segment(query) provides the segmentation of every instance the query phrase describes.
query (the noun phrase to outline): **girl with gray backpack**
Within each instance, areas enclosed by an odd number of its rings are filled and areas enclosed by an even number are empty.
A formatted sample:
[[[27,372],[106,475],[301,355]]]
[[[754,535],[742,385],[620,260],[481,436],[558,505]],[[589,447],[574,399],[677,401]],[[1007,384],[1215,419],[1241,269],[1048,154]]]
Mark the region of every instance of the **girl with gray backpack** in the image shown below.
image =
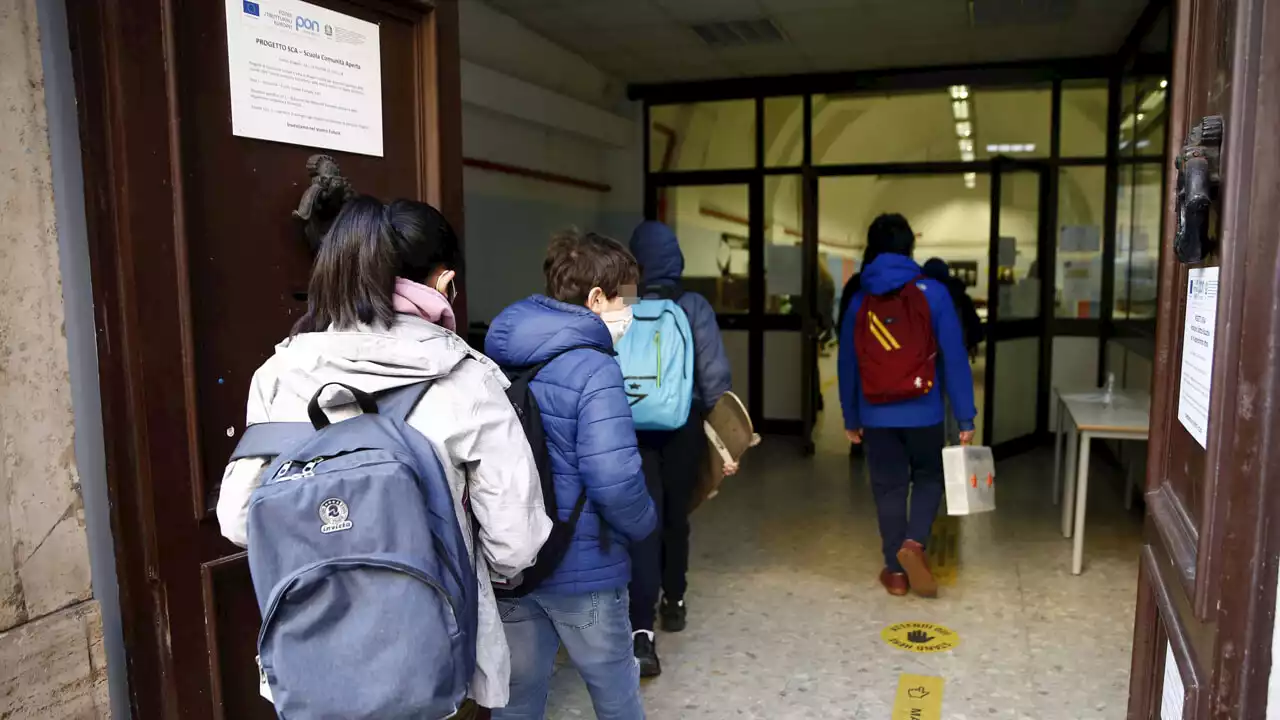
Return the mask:
[[[254,375],[249,394],[246,432],[224,475],[217,513],[224,536],[248,549],[255,588],[264,619],[259,645],[262,685],[282,718],[443,718],[475,706],[503,707],[509,695],[510,656],[490,581],[511,581],[533,563],[550,530],[534,461],[517,415],[504,392],[508,382],[499,369],[456,335],[451,304],[462,253],[456,235],[439,212],[425,204],[400,199],[386,206],[371,197],[357,197],[346,204],[320,246],[308,290],[308,311]]]

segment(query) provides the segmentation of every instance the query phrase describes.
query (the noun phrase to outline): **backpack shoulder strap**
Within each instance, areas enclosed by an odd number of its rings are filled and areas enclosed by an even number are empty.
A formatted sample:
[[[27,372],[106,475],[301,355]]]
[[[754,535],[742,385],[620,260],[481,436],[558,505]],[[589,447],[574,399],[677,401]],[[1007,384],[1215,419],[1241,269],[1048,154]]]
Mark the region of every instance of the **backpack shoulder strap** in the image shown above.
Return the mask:
[[[310,422],[269,422],[251,425],[246,428],[230,458],[231,461],[253,457],[275,457],[290,447],[299,444],[317,432]]]
[[[434,381],[427,380],[380,393],[377,398],[377,402],[379,414],[405,421]]]

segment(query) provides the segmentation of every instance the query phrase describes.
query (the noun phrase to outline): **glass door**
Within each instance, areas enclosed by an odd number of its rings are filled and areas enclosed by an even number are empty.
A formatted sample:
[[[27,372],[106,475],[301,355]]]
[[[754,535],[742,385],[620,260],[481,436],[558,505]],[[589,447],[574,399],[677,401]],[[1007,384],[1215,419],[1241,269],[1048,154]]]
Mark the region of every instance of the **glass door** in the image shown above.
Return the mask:
[[[813,383],[803,336],[807,303],[805,290],[800,176],[780,176],[735,183],[681,181],[679,185],[654,186],[654,217],[670,226],[677,236],[685,259],[683,288],[704,295],[715,310],[733,375],[733,390],[747,407],[759,432],[808,436],[806,418],[812,411],[804,389]],[[772,198],[766,207],[764,197]]]
[[[980,317],[986,317],[991,302],[987,271],[991,233],[991,177],[987,172],[963,173],[922,172],[861,174],[822,177],[818,180],[817,237],[818,270],[834,280],[833,312],[838,323],[842,290],[861,272],[868,227],[882,213],[900,213],[906,217],[916,234],[915,258],[921,265],[932,259],[943,260],[975,306]],[[835,348],[825,348],[827,355],[818,361],[827,404],[818,431],[828,442],[843,442],[843,423],[839,406],[832,407],[836,377]],[[980,438],[985,419],[984,371],[986,367],[985,355],[980,352],[971,365],[975,386],[974,393],[978,414],[975,420]],[[822,284],[828,281],[820,275],[817,292],[819,308],[823,305]]]
[[[997,158],[991,177],[991,213],[988,268],[988,303],[983,438],[984,444],[1014,449],[1033,442],[1043,427],[1047,363],[1042,346],[1048,330],[1044,309],[1046,296],[1052,298],[1053,276],[1040,264],[1041,250],[1050,234],[1046,232],[1045,195],[1048,188],[1048,168],[1039,163],[1016,163]]]

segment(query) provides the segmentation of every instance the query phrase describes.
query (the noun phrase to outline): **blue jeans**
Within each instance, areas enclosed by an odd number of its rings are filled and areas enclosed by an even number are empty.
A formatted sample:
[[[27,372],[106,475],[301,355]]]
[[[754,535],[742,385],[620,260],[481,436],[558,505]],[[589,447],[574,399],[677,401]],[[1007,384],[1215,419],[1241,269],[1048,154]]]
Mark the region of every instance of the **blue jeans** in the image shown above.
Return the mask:
[[[561,642],[587,685],[597,717],[601,720],[643,720],[645,716],[639,690],[639,668],[634,655],[627,588],[577,595],[558,595],[534,592],[522,598],[499,600],[499,607],[511,655],[511,696],[507,708],[493,710],[493,719],[541,720],[545,713],[554,661]]]

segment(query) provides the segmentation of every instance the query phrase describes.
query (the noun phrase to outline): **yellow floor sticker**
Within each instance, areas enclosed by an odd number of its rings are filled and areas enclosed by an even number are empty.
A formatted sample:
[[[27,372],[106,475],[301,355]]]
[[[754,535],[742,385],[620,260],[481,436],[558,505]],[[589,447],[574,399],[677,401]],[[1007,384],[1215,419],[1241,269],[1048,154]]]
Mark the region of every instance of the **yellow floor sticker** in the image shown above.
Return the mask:
[[[958,634],[942,625],[924,622],[905,622],[892,625],[882,630],[882,639],[889,645],[912,652],[929,654],[949,651],[959,645],[960,641]]]
[[[902,674],[900,679],[895,702],[891,716],[892,720],[941,720],[941,714],[944,680],[939,677]]]
[[[961,517],[942,515],[935,520],[927,550],[927,554],[931,569],[939,585],[949,587],[954,586],[957,580],[960,561],[959,547],[960,541]]]

